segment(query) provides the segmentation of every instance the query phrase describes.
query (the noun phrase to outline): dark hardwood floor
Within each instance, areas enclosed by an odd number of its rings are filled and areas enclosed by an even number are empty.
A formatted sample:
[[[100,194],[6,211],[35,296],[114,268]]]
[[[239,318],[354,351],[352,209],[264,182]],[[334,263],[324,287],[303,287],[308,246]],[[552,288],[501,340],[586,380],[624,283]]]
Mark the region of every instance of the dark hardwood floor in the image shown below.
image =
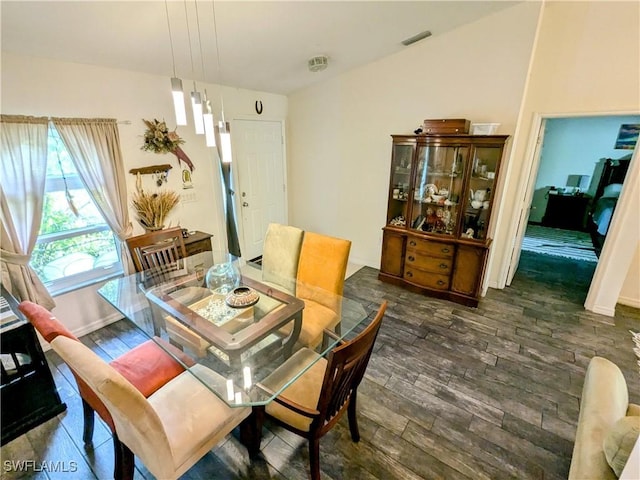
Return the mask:
[[[351,443],[346,417],[321,442],[321,466],[324,479],[563,479],[568,474],[585,370],[592,355],[605,356],[619,365],[628,381],[631,402],[640,403],[640,378],[628,329],[640,330],[640,310],[618,305],[615,319],[584,311],[582,306],[596,264],[525,252],[512,286],[503,290],[490,290],[477,309],[421,296],[377,281],[377,270],[364,267],[347,280],[344,295],[361,301],[373,313],[384,298],[390,302],[357,402],[362,440],[357,444]],[[112,444],[106,427],[98,420],[93,450],[85,451],[81,442],[82,408],[72,377],[60,359],[51,350],[47,354],[61,395],[68,406],[68,411],[2,447],[2,478],[111,478],[113,457]],[[235,432],[213,450],[183,477],[193,479],[308,479],[308,456],[305,441],[267,422],[260,459],[251,463]],[[84,337],[83,341],[106,359],[113,358],[144,339],[123,320]],[[77,472],[7,472],[7,461],[16,460],[76,462]],[[151,478],[149,472],[137,462],[136,478]]]

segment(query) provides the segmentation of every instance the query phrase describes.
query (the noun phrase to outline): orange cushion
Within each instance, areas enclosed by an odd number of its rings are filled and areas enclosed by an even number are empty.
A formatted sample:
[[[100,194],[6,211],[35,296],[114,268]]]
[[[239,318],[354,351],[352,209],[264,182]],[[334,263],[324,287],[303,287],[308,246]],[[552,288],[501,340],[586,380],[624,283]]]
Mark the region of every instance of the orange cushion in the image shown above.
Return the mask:
[[[169,381],[184,371],[184,367],[164,350],[169,351],[189,367],[196,363],[190,357],[160,338],[156,338],[155,341],[149,340],[136,347],[112,361],[110,365],[121,374],[137,389],[147,398]],[[19,306],[20,310],[34,326],[47,342],[51,342],[55,338],[60,335],[79,341],[69,330],[44,307],[29,301],[23,301]],[[98,414],[102,418],[112,431],[116,431],[113,420],[106,407],[89,386],[71,369],[77,383],[80,395]],[[163,347],[159,346],[156,342],[161,343]]]
[[[19,304],[19,310],[26,316],[29,321],[49,344],[56,336],[61,335],[73,339],[78,340],[76,336],[74,335],[58,320],[45,308],[37,304],[30,301],[24,301]]]

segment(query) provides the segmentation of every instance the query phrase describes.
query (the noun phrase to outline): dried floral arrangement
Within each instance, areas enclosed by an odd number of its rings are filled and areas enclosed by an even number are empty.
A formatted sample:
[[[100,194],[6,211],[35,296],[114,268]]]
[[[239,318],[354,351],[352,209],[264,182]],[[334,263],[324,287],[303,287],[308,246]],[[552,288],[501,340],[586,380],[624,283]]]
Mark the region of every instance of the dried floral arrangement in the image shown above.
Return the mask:
[[[138,190],[133,194],[132,201],[132,205],[137,215],[139,223],[147,230],[158,230],[164,228],[166,217],[178,203],[180,199],[179,195],[173,191],[161,191],[157,193],[147,193],[142,190]]]
[[[147,129],[144,134],[144,142],[141,148],[143,150],[161,154],[172,153],[177,157],[179,162],[184,161],[192,172],[194,167],[191,161],[181,148],[180,145],[185,143],[183,139],[175,131],[169,131],[165,121],[160,121],[156,119],[150,121],[143,119]]]

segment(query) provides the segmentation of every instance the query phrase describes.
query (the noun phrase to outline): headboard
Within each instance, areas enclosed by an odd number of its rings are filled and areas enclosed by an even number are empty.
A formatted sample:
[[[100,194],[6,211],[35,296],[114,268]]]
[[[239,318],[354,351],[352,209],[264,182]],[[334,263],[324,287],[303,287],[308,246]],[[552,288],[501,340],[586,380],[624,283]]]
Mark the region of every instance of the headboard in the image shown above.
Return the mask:
[[[611,184],[617,183],[622,184],[624,181],[630,163],[631,155],[627,155],[619,159],[611,159],[609,158],[605,160],[604,165],[597,188],[594,195],[594,199],[599,199],[602,195],[605,187]]]

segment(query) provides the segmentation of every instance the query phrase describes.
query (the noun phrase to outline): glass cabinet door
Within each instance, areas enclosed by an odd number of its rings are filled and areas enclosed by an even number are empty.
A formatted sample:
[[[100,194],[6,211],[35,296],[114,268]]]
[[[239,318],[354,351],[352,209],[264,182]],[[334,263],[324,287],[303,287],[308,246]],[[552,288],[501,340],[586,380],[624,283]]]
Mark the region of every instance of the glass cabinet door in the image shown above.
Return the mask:
[[[472,169],[469,184],[469,190],[465,196],[467,199],[464,214],[463,228],[461,234],[462,238],[485,240],[487,235],[488,221],[494,197],[494,184],[499,163],[502,156],[502,147],[476,147],[473,152]]]
[[[388,213],[387,224],[393,226],[402,227],[406,227],[408,212],[408,203],[414,148],[414,144],[394,144],[392,158]]]
[[[462,146],[418,145],[416,176],[412,202],[412,216],[409,228],[420,231],[446,235],[455,235],[460,216],[460,203],[464,196],[462,191],[465,167],[469,148]]]

